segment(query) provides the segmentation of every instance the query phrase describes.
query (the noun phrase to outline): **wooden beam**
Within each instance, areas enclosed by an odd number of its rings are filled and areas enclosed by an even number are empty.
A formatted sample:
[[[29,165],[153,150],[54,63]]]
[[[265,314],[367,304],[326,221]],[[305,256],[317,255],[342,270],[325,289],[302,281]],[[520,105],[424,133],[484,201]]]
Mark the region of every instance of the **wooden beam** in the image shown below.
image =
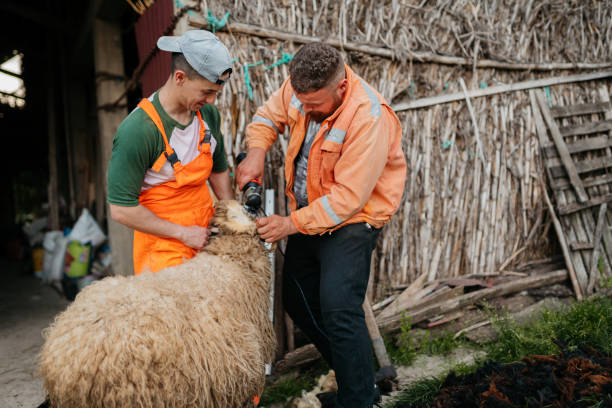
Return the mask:
[[[553,77],[544,79],[525,81],[516,83],[494,86],[486,88],[468,91],[468,97],[474,98],[498,94],[545,87],[549,86],[602,79],[612,77],[612,71],[600,72],[565,76]],[[464,92],[459,92],[450,94],[424,98],[406,103],[400,103],[392,106],[395,112],[406,110],[415,109],[463,100],[466,96]]]
[[[606,157],[605,156],[591,159],[578,161],[574,163],[575,169],[578,174],[585,173],[612,167],[612,161],[610,157]],[[562,166],[553,167],[555,163],[559,163],[559,159],[555,158],[556,159],[546,159],[547,164],[550,168],[553,177],[566,177],[567,173],[566,174],[567,169]]]
[[[572,116],[584,115],[596,113],[602,113],[611,108],[611,104],[608,102],[604,102],[602,103],[584,104],[565,106],[554,106],[550,108],[552,115],[556,118],[560,118]]]
[[[49,176],[48,191],[49,213],[49,227],[53,230],[60,230],[59,209],[58,176],[57,157],[57,140],[56,117],[56,108],[57,104],[55,98],[56,91],[55,87],[56,83],[55,79],[55,65],[51,64],[46,68],[47,106],[47,120],[46,127],[48,134],[48,156]],[[54,52],[54,44],[51,37],[47,35],[46,42],[46,52],[48,60],[52,60]]]
[[[593,238],[593,250],[591,258],[591,263],[589,267],[589,280],[587,288],[587,294],[593,294],[594,286],[599,280],[598,269],[597,269],[601,244],[601,240],[604,227],[606,224],[606,217],[607,203],[603,203],[600,207],[596,227]]]
[[[0,69],[0,73],[16,78],[21,79],[21,75],[14,73],[10,71],[5,70],[1,68]]]
[[[612,146],[612,138],[606,135],[602,135],[585,139],[570,143],[566,143],[566,145],[570,154],[578,153],[586,151],[603,149]],[[554,146],[543,147],[547,158],[553,158],[558,157],[558,152]]]
[[[274,367],[276,371],[280,372],[306,364],[314,361],[322,357],[321,355],[313,344],[309,344],[298,348],[285,354],[283,358],[275,363]]]
[[[612,193],[600,196],[591,199],[584,203],[576,203],[576,202],[565,205],[558,206],[558,211],[560,215],[565,215],[569,214],[591,207],[606,203],[612,202]]]
[[[612,183],[612,174],[607,174],[594,177],[590,177],[582,179],[585,188],[592,187],[605,184]],[[567,178],[560,178],[553,180],[550,184],[552,189],[557,190],[563,190],[571,188],[571,184]]]
[[[612,130],[612,120],[603,120],[599,121],[594,121],[582,124],[559,127],[559,131],[563,137],[576,136],[585,135],[594,133],[605,132]]]
[[[572,251],[588,250],[593,249],[593,243],[591,242],[571,242],[569,245]]]
[[[576,192],[579,201],[583,203],[587,201],[588,197],[585,191],[573,161],[572,160],[568,150],[550,111],[544,95],[541,91],[536,91],[535,96],[540,108],[540,111],[547,125],[556,147],[559,153],[559,155],[571,182]]]
[[[545,71],[560,70],[601,69],[612,67],[612,62],[594,63],[561,63],[557,62],[545,63],[534,63],[508,62],[484,59],[475,61],[467,58],[441,55],[428,52],[420,52],[408,50],[401,50],[408,53],[413,60],[428,63],[436,63],[448,65],[460,65],[479,68],[493,68],[509,70]],[[218,31],[246,34],[265,38],[269,38],[298,43],[324,42],[334,47],[350,51],[356,51],[386,58],[396,58],[396,52],[381,45],[372,45],[347,42],[332,38],[308,36],[285,32],[268,28],[236,22],[232,22]],[[188,23],[191,27],[210,29],[207,20],[200,17],[188,16]]]
[[[114,74],[120,77],[124,75],[121,39],[121,34],[119,25],[96,19],[94,23],[94,64],[96,73],[102,72]],[[109,159],[111,155],[113,138],[119,125],[127,115],[127,108],[111,110],[97,110],[98,120],[98,132],[100,151],[100,166],[97,170],[102,176],[102,184],[96,187],[106,193],[106,177]],[[115,274],[124,275],[133,275],[132,249],[133,231],[129,228],[107,217],[110,245],[112,253],[112,266]],[[96,97],[98,107],[113,102],[124,92],[123,81],[96,81]],[[104,193],[96,206],[106,207]]]
[[[486,299],[491,299],[527,289],[540,287],[564,281],[568,276],[567,270],[563,269],[518,279],[489,288],[471,292],[462,296],[439,303],[427,306],[406,315],[413,325],[435,316],[446,313],[453,312],[463,307],[474,304]],[[379,326],[383,332],[391,332],[399,329],[403,318],[403,314],[399,313],[395,315],[378,321]]]
[[[21,100],[25,100],[25,98],[17,95],[13,93],[9,93],[1,91],[0,90],[0,95],[7,97],[13,97]]]

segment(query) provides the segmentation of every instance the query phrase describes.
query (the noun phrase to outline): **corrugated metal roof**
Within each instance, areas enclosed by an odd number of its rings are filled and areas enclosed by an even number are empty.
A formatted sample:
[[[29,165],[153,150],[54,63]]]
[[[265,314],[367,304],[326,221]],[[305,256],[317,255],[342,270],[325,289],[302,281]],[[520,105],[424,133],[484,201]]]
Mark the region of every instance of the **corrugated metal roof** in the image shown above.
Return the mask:
[[[140,63],[144,60],[156,46],[157,40],[171,23],[174,16],[174,8],[172,0],[157,0],[138,20],[135,27],[137,45]],[[148,64],[141,77],[141,81],[143,96],[147,97],[160,87],[161,87],[166,80],[170,72],[171,54],[163,51],[157,53]]]

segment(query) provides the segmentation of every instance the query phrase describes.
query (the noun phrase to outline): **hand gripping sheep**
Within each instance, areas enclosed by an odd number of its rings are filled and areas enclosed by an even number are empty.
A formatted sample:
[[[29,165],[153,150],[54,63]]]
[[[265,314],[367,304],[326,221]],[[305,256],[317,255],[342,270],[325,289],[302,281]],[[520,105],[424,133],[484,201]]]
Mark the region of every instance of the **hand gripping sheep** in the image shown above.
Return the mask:
[[[146,273],[136,276],[106,278],[85,288],[46,331],[46,341],[40,355],[40,370],[52,407],[195,407],[214,408],[247,407],[255,395],[261,395],[265,381],[264,366],[273,356],[275,341],[272,325],[268,316],[271,272],[263,244],[257,236],[254,221],[236,201],[222,201],[217,206],[212,224],[219,228],[220,234],[212,238],[203,251],[181,265],[167,268],[154,274]]]

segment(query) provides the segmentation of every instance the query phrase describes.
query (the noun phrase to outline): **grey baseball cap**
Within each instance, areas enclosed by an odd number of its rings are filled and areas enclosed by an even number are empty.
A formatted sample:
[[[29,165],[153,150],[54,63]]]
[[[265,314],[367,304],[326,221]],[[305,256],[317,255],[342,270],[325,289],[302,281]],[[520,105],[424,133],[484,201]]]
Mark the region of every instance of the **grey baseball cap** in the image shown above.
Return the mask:
[[[171,52],[182,53],[189,64],[202,76],[212,82],[218,84],[222,84],[226,82],[218,78],[224,73],[231,69],[232,64],[230,55],[227,48],[215,35],[208,31],[204,30],[190,30],[179,36],[163,36],[158,39],[157,43],[157,47],[162,50]]]

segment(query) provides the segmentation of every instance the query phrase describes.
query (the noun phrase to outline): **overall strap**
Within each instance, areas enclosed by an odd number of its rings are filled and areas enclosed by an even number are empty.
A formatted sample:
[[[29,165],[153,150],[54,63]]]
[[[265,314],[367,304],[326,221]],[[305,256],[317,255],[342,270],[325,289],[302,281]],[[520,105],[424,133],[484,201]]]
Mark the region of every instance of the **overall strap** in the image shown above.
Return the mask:
[[[169,161],[172,167],[179,162],[179,160],[174,149],[170,145],[160,117],[154,106],[150,100],[146,98],[143,98],[138,105],[151,119],[162,135],[165,146],[165,150],[154,163],[152,167],[153,171],[159,172],[166,161]]]
[[[200,123],[200,132],[199,147],[200,151],[205,152],[210,152],[211,134],[210,130],[206,126],[202,118],[200,111],[196,111],[197,117]]]

